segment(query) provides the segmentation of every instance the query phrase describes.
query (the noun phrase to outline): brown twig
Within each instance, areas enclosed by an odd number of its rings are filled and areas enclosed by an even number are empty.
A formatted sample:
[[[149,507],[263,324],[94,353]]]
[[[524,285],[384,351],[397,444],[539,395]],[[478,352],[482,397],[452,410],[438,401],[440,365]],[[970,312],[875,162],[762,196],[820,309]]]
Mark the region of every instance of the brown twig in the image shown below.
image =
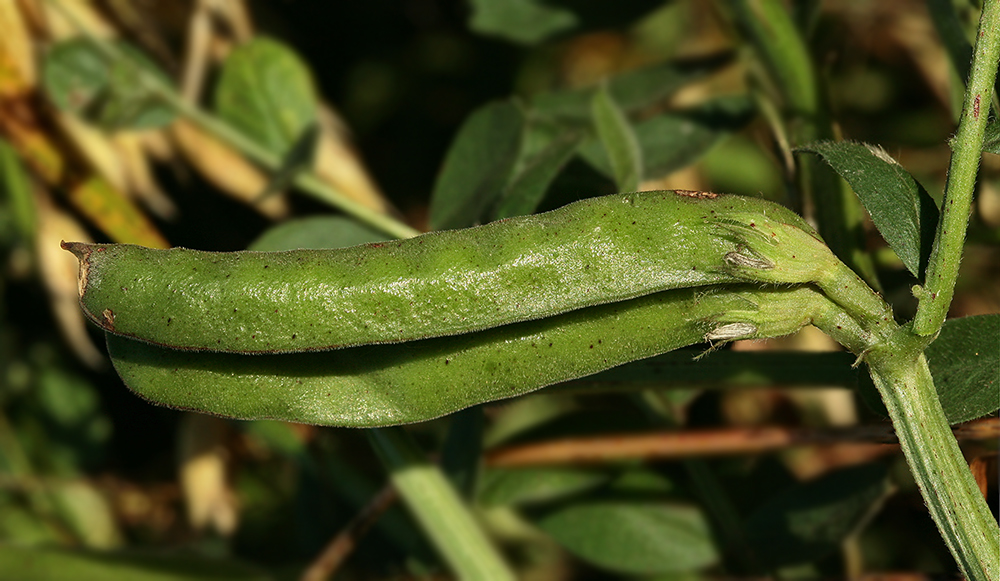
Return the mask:
[[[898,446],[891,424],[880,424],[838,429],[820,429],[777,427],[743,428],[615,435],[587,438],[572,438],[503,448],[488,453],[486,459],[488,466],[503,467],[551,464],[588,464],[627,460],[661,460],[694,457],[759,453],[806,445],[825,445],[849,442],[860,442],[882,447],[889,453]],[[1000,437],[1000,418],[985,418],[953,426],[955,437],[960,440],[986,439]]]
[[[332,577],[337,570],[356,547],[360,540],[382,515],[399,498],[396,489],[391,485],[387,485],[373,497],[371,501],[342,529],[338,533],[303,573],[300,581],[324,581]]]

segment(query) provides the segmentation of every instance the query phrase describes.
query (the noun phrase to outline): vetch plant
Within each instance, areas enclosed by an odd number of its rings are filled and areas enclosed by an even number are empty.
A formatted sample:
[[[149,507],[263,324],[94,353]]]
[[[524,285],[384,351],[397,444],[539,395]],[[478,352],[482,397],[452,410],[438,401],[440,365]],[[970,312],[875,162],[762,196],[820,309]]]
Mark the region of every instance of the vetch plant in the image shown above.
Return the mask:
[[[957,279],[979,160],[995,127],[993,88],[1000,59],[1000,0],[986,0],[983,9],[941,210],[917,181],[880,147],[828,139],[833,134],[816,93],[815,78],[789,16],[778,2],[733,2],[727,13],[758,53],[771,86],[799,118],[780,139],[807,169],[794,177],[822,211],[817,228],[783,205],[757,198],[691,190],[635,191],[651,166],[681,168],[691,160],[657,145],[657,135],[680,122],[667,114],[638,122],[632,117],[714,65],[655,67],[584,90],[555,93],[530,101],[493,102],[469,116],[444,164],[431,204],[430,223],[441,230],[422,234],[386,215],[363,208],[322,184],[309,168],[315,113],[299,66],[287,68],[296,97],[293,123],[272,111],[246,113],[240,97],[250,76],[224,75],[215,117],[180,99],[161,73],[116,44],[86,38],[51,51],[47,87],[59,107],[73,108],[65,92],[88,85],[88,108],[113,127],[168,121],[175,114],[197,123],[270,170],[279,187],[291,183],[395,239],[327,249],[260,248],[230,253],[66,241],[62,247],[78,257],[80,302],[87,317],[106,332],[108,352],[117,373],[134,393],[159,405],[246,420],[273,419],[328,426],[368,428],[368,439],[422,528],[458,576],[505,580],[515,575],[461,496],[399,426],[454,414],[459,427],[480,404],[519,396],[556,384],[640,368],[642,360],[701,344],[699,365],[710,364],[718,349],[732,341],[786,336],[812,324],[842,345],[872,378],[930,514],[963,576],[1000,581],[1000,531],[949,426],[995,412],[996,344],[982,346],[983,360],[957,381],[952,355],[974,362],[967,337],[1000,327],[1000,314],[945,322]],[[745,571],[778,570],[786,557],[752,545],[746,531],[775,530],[776,513],[795,512],[795,497],[741,523],[707,466],[690,460],[684,467],[710,504],[714,529],[692,507],[631,502],[643,494],[672,488],[647,474],[620,482],[587,472],[553,472],[555,498],[604,485],[613,499],[558,507],[538,519],[539,526],[584,560],[621,573],[648,574],[696,570],[729,558]],[[912,290],[919,302],[914,320],[902,322],[879,291],[873,265],[854,237],[862,207],[908,271],[920,281]],[[823,498],[845,515],[835,542],[848,537],[889,492],[883,468],[867,466],[842,479],[836,475],[809,484],[803,499]],[[594,196],[539,214],[545,194],[575,155],[626,193]],[[717,108],[723,121],[677,132],[704,136],[703,148],[744,121],[751,99],[721,99],[696,114]],[[657,425],[677,425],[674,403],[646,387],[632,402]],[[540,485],[519,496],[517,475],[499,474],[516,484],[486,483],[501,506],[538,502]],[[477,2],[474,23],[483,30],[508,30],[489,2]],[[679,543],[668,559],[645,547],[647,530],[671,532],[660,545]],[[111,66],[104,76],[81,77],[74,59]],[[963,408],[948,397],[949,389],[971,389]],[[797,542],[821,544],[805,529],[788,533]],[[269,127],[253,129],[256,114],[273,114]],[[121,77],[131,80],[127,95],[113,86]],[[259,54],[284,54],[268,40]],[[716,530],[724,550],[716,551],[710,532]],[[537,5],[534,18],[556,17]],[[479,449],[464,464],[478,465]]]

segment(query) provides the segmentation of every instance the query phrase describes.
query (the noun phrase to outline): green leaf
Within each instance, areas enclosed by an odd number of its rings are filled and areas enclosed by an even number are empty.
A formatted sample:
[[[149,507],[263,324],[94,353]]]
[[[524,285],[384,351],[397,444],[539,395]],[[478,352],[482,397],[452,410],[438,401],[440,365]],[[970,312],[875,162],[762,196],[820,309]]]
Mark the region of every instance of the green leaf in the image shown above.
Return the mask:
[[[927,0],[926,4],[931,14],[931,21],[935,27],[960,81],[964,82],[969,76],[970,64],[973,54],[973,50],[956,10],[954,0]]]
[[[142,80],[144,74],[155,75],[166,85],[170,84],[169,78],[151,61],[133,47],[121,41],[116,43],[123,58],[115,61],[105,54],[93,40],[81,37],[58,43],[47,52],[42,67],[42,77],[45,89],[51,100],[59,109],[73,113],[108,130],[157,128],[170,123],[175,116],[174,110],[160,99]]]
[[[694,507],[656,502],[643,502],[606,501],[571,505],[540,519],[538,526],[578,557],[596,566],[613,571],[632,574],[649,574],[690,571],[711,566],[719,560],[708,525],[702,513]]]
[[[950,424],[971,420],[990,414],[1000,408],[1000,400],[998,396],[1000,369],[1000,314],[992,314],[959,318],[946,321],[938,337],[925,352],[938,396]]]
[[[508,101],[501,101],[485,105],[471,114],[460,129],[449,149],[432,195],[430,206],[430,226],[435,230],[465,227],[481,222],[487,209],[492,206],[504,191],[517,158],[521,142],[524,119],[519,109]]]
[[[842,141],[838,142],[817,142],[798,149],[820,155],[854,190],[871,216],[873,223],[910,272],[918,278],[922,277],[929,258],[939,214],[936,204],[916,179],[879,146]]]
[[[804,287],[763,290],[751,287],[724,292],[684,289],[593,307],[535,321],[502,326],[487,331],[393,345],[376,345],[322,352],[275,355],[244,355],[167,349],[113,335],[107,334],[109,354],[125,384],[143,398],[164,405],[242,419],[275,419],[327,425],[378,426],[427,420],[477,404],[526,393],[550,384],[591,374],[617,365],[702,341],[706,333],[732,319],[757,321],[759,337],[786,335],[801,327],[804,313],[813,313],[827,300],[812,288]]]
[[[470,29],[484,35],[502,38],[518,44],[529,45],[536,44],[562,32],[570,30],[578,24],[577,16],[569,9],[549,6],[537,0],[471,0],[472,10],[469,22]]]
[[[348,247],[371,242],[383,241],[388,239],[383,233],[368,227],[352,219],[341,216],[315,216],[290,220],[269,229],[248,246],[248,250],[267,251],[276,251],[298,249],[315,249]]]
[[[592,115],[597,134],[609,159],[615,181],[619,191],[626,192],[636,191],[643,176],[643,168],[642,153],[631,125],[622,111],[610,96],[605,86],[595,94],[592,103]]]
[[[653,177],[667,175],[696,161],[726,136],[742,128],[753,116],[753,104],[748,98],[741,96],[721,98],[689,110],[659,115],[635,124],[634,131],[641,150],[646,176]],[[600,143],[594,139],[580,148],[580,155],[597,170],[609,176],[614,176],[608,157]]]
[[[567,130],[560,135],[550,140],[541,150],[523,161],[519,167],[515,169],[492,213],[495,220],[534,213],[542,201],[549,187],[576,152],[582,140],[582,133],[572,130]]]
[[[300,173],[310,171],[313,167],[321,133],[318,124],[314,123],[305,128],[302,133],[295,141],[284,155],[279,166],[271,176],[264,190],[257,197],[254,202],[258,203],[268,197],[284,190],[292,184]]]
[[[983,147],[983,151],[1000,155],[1000,120],[995,119],[986,125]]]
[[[458,412],[449,418],[450,422],[441,453],[441,468],[457,491],[466,499],[471,498],[476,485],[483,447],[483,437],[485,418],[481,407],[472,407]]]
[[[826,475],[816,480],[798,484],[778,494],[752,514],[746,524],[746,537],[759,560],[768,567],[775,567],[813,561],[840,549],[844,540],[859,529],[872,515],[892,489],[886,477],[885,466],[875,463],[844,469]]]
[[[46,92],[53,103],[61,110],[79,114],[91,108],[100,97],[109,84],[110,68],[108,60],[90,40],[85,38],[75,38],[55,44],[46,52],[42,67],[42,78]]]
[[[0,571],[10,578],[25,581],[232,581],[268,580],[268,576],[238,562],[213,560],[200,557],[169,554],[117,553],[47,548],[31,548],[0,545]]]
[[[274,154],[284,156],[311,125],[317,122],[317,95],[309,69],[289,47],[272,39],[258,37],[234,50],[224,62],[215,93],[215,107],[219,116],[233,127],[254,140]]]
[[[28,243],[32,240],[36,230],[36,208],[30,180],[14,149],[7,141],[0,139],[0,207],[5,207],[10,212],[15,232],[20,237],[22,242]]]
[[[563,498],[601,485],[609,480],[608,474],[601,471],[590,469],[559,467],[531,467],[529,468],[496,468],[486,471],[483,476],[478,499],[480,504],[488,507],[506,505],[519,505],[543,503]]]
[[[683,61],[671,61],[619,74],[606,80],[607,91],[612,99],[627,115],[631,115],[663,100],[690,83],[718,70],[732,61],[733,53],[722,53],[698,59]],[[588,126],[592,115],[592,101],[599,87],[594,87],[540,93],[529,100],[529,107],[536,115]]]
[[[983,315],[946,320],[938,337],[925,351],[929,367],[941,405],[950,425],[982,417],[1000,409],[1000,401],[997,397],[997,371],[1000,367],[1000,343],[992,339],[1000,335],[1000,315]],[[889,415],[875,386],[868,373],[861,373],[859,377],[858,387],[861,398],[872,411],[885,417]]]

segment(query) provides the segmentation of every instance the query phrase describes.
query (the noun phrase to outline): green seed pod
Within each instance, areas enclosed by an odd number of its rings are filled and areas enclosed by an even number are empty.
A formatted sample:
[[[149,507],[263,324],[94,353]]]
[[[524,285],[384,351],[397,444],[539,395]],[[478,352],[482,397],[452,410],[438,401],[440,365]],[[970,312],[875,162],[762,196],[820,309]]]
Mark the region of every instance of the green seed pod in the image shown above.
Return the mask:
[[[622,301],[661,291],[743,280],[724,263],[724,256],[738,250],[738,238],[718,224],[728,215],[767,214],[770,219],[814,235],[806,223],[791,211],[764,200],[699,192],[669,191],[607,196],[581,201],[548,213],[511,219],[463,230],[436,232],[410,239],[331,250],[215,253],[183,249],[157,250],[125,245],[63,244],[80,258],[80,301],[89,318],[109,332],[172,348],[247,353],[295,352],[394,342],[465,333],[553,315],[598,304]]]
[[[763,289],[742,285],[668,291],[621,302],[591,307],[548,318],[514,324],[459,336],[437,338],[397,345],[372,345],[327,352],[251,356],[206,352],[195,353],[167,349],[109,334],[108,345],[113,364],[128,387],[153,403],[244,419],[275,419],[327,425],[369,427],[428,420],[476,404],[520,395],[547,385],[586,376],[622,364],[711,339],[715,341],[787,335],[818,318],[827,319],[839,309],[810,286]]]

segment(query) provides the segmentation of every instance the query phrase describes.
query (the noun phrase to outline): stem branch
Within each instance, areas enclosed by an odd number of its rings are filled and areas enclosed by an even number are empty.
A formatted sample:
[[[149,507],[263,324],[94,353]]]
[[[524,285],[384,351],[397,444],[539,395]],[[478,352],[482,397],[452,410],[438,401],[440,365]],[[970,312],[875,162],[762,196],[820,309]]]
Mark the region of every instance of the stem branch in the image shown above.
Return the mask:
[[[962,115],[952,145],[953,150],[939,224],[931,254],[924,288],[919,294],[919,303],[913,326],[914,333],[924,336],[935,335],[943,324],[952,300],[962,254],[985,131],[989,114],[994,82],[1000,58],[1000,0],[986,0],[984,4],[966,92]]]

